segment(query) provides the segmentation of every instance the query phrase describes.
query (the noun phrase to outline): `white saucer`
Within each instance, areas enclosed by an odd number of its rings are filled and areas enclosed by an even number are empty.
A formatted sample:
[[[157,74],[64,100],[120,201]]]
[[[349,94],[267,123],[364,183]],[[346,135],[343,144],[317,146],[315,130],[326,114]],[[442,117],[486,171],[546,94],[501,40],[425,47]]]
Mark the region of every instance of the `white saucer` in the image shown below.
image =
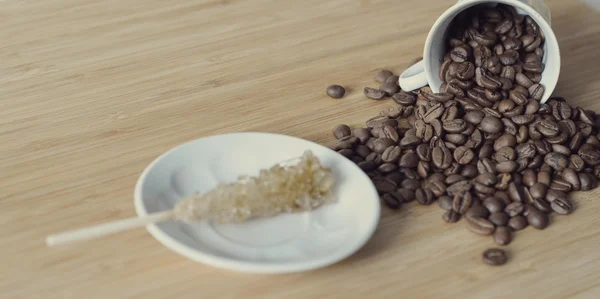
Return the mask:
[[[310,213],[280,215],[272,218],[255,220],[242,224],[217,225],[203,221],[192,225],[179,221],[171,221],[147,227],[149,232],[162,244],[185,257],[216,267],[237,271],[260,273],[284,273],[310,270],[330,265],[349,256],[362,247],[372,235],[379,221],[380,211],[379,197],[371,181],[355,164],[336,152],[312,142],[289,136],[265,133],[234,133],[201,138],[179,146],[160,156],[147,167],[138,180],[135,190],[135,209],[140,216],[169,209],[181,198],[199,191],[203,193],[216,186],[217,182],[233,181],[241,174],[257,175],[260,169],[269,167],[281,161],[300,156],[308,149],[318,156],[324,166],[332,169],[336,180],[334,189],[336,202],[320,208]]]

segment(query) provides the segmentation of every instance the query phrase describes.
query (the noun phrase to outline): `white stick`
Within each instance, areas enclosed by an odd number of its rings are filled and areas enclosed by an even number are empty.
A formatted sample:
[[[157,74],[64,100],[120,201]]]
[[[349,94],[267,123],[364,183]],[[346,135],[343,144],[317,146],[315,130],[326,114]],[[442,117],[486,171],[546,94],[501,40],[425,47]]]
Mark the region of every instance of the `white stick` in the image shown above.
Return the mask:
[[[94,239],[107,235],[145,226],[149,224],[166,221],[172,219],[174,215],[172,210],[160,212],[141,217],[134,217],[98,225],[65,232],[52,235],[46,237],[46,242],[47,246],[54,246],[79,241]]]

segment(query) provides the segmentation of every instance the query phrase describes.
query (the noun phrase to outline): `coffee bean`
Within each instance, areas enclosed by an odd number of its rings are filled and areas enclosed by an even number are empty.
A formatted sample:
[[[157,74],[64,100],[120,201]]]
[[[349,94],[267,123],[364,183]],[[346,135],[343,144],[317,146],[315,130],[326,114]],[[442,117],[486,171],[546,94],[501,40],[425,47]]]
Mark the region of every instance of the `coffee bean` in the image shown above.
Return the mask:
[[[503,211],[500,212],[496,212],[491,214],[489,217],[490,222],[491,222],[497,226],[506,226],[510,218],[507,213],[506,213]]]
[[[542,183],[538,182],[531,186],[529,190],[531,195],[534,199],[541,199],[545,198],[547,190],[548,187]]]
[[[416,93],[403,91],[401,89],[401,91],[393,95],[392,98],[395,102],[401,105],[408,106],[414,105],[415,104],[417,99],[417,95],[415,94]]]
[[[456,145],[464,145],[466,142],[468,138],[468,137],[462,134],[448,134],[445,136],[445,140]]]
[[[583,170],[585,163],[581,157],[577,155],[571,155],[569,158],[569,168],[571,168],[578,172]]]
[[[545,155],[551,152],[552,150],[552,145],[546,140],[536,140],[534,143],[535,146],[538,153],[542,155]]]
[[[444,107],[442,104],[438,103],[429,108],[422,118],[425,123],[429,123],[433,120],[438,118],[442,115],[444,111]]]
[[[495,160],[500,163],[509,162],[509,161],[513,161],[515,160],[517,156],[516,151],[511,147],[507,146],[498,150],[493,156],[494,160]],[[499,172],[498,165],[497,164],[496,168]]]
[[[539,84],[535,84],[531,86],[530,86],[528,90],[532,99],[537,101],[541,100],[542,97],[545,91],[545,89],[543,85]]]
[[[372,118],[366,121],[366,126],[369,128],[373,128],[382,127],[387,124],[391,124],[389,122],[391,121],[390,118],[384,115],[380,115]]]
[[[382,127],[382,136],[379,137],[384,137],[390,139],[396,143],[399,141],[399,135],[394,127],[390,125],[386,125]]]
[[[581,191],[588,191],[592,189],[593,185],[593,180],[592,182],[593,177],[586,173],[579,173],[579,177],[581,185]]]
[[[444,174],[440,173],[434,173],[426,180],[429,182],[433,182],[435,181],[444,183],[446,178]]]
[[[415,191],[415,195],[417,202],[418,202],[422,205],[428,205],[432,204],[435,199],[432,191],[428,188],[420,188]]]
[[[453,201],[450,197],[446,196],[442,196],[437,199],[440,208],[441,208],[447,211],[452,210],[453,205]]]
[[[469,164],[475,157],[475,155],[472,150],[464,146],[458,146],[454,152],[454,158],[458,163],[462,165]]]
[[[515,76],[515,82],[519,85],[524,87],[527,88],[528,88],[535,84],[528,78],[528,77],[521,73],[517,73]]]
[[[525,186],[530,187],[534,185],[537,181],[537,174],[533,171],[534,170],[528,169],[524,171],[522,175],[522,182]]]
[[[470,192],[467,192],[462,195],[458,194],[454,195],[454,197],[452,205],[452,209],[456,212],[461,214],[465,214],[468,211],[472,204],[472,197]]]
[[[498,118],[491,116],[488,116],[484,117],[479,126],[481,130],[487,133],[496,133],[501,132],[504,128],[504,127],[502,123]]]
[[[404,176],[402,173],[396,171],[386,175],[385,178],[393,182],[398,185],[400,184],[405,177]]]
[[[361,143],[365,144],[366,142],[371,136],[370,132],[367,129],[363,128],[355,128],[353,131],[353,135],[358,138]],[[334,134],[335,136],[335,133]]]
[[[537,169],[538,168],[544,163],[543,158],[541,155],[536,155],[527,166],[527,168],[533,169]]]
[[[379,70],[375,75],[374,80],[380,83],[384,83],[390,76],[393,76],[393,72],[392,72],[388,70]]]
[[[445,184],[441,181],[432,181],[428,183],[428,187],[433,193],[435,197],[439,197],[445,194],[446,188]]]
[[[357,164],[362,170],[366,172],[369,171],[376,169],[378,166],[378,164],[372,161],[364,161]]]
[[[550,188],[556,190],[560,191],[567,192],[571,191],[572,187],[570,183],[562,179],[558,178],[554,178],[554,179],[551,183]]]
[[[559,120],[570,119],[573,111],[571,107],[566,103],[562,101],[558,101],[553,105],[551,105],[553,109],[552,113],[556,120]]]
[[[446,185],[451,185],[457,182],[462,181],[466,179],[465,177],[459,174],[452,174],[446,177],[444,183],[445,181]]]
[[[384,163],[378,167],[378,171],[381,173],[386,174],[394,171],[398,169],[398,167],[396,164],[388,163]]]
[[[573,208],[570,202],[565,198],[557,198],[556,200],[552,201],[551,206],[552,210],[558,214],[564,215],[569,214],[572,212]]]
[[[483,259],[484,263],[489,264],[487,265],[497,266],[505,264],[508,260],[508,257],[505,251],[500,249],[492,248],[494,249],[489,249],[483,252]]]
[[[326,89],[326,93],[329,97],[337,99],[342,98],[345,94],[345,90],[342,86],[338,85],[331,85]]]
[[[472,185],[468,180],[464,180],[464,181],[457,182],[451,185],[447,188],[447,191],[449,195],[453,196],[457,194],[463,194],[470,191],[472,187]]]
[[[549,218],[547,214],[538,210],[535,208],[530,208],[527,217],[527,222],[533,227],[540,230],[544,229],[548,226],[549,222]]]
[[[535,120],[535,116],[533,115],[529,115],[525,114],[527,115],[518,115],[511,117],[511,121],[512,121],[517,125],[527,125],[531,123]]]
[[[495,231],[494,234],[494,239],[497,244],[502,246],[504,245],[508,245],[512,240],[511,232],[509,228],[505,226],[498,226]],[[507,221],[508,223],[508,218]]]
[[[455,223],[459,221],[461,216],[460,215],[460,214],[452,210],[448,210],[450,211],[447,211],[443,214],[442,219],[447,223]]]
[[[494,233],[495,229],[495,227],[493,223],[486,219],[481,217],[468,217],[466,218],[467,222],[467,227],[473,232],[480,235],[490,235]]]
[[[514,217],[522,214],[524,210],[524,206],[523,203],[519,202],[513,202],[506,206],[504,211],[509,215],[507,216]]]
[[[553,201],[558,199],[562,199],[566,198],[566,194],[564,192],[552,189],[548,189],[546,193],[546,197],[545,197],[548,202],[553,202]]]
[[[421,144],[416,148],[416,152],[418,156],[418,158],[422,161],[429,162],[431,159],[431,151],[430,147],[426,144]]]
[[[504,201],[500,200],[499,198],[493,197],[487,197],[483,202],[483,206],[484,206],[492,213],[503,211],[505,207],[505,205]]]
[[[459,46],[460,47],[456,47],[451,51],[450,56],[452,60],[453,61],[459,63],[465,62],[469,57],[469,53],[465,47]]]
[[[508,189],[508,194],[511,199],[516,202],[524,202],[525,198],[524,189],[522,185],[518,183],[513,182],[509,184]]]
[[[386,79],[385,83],[393,83],[397,84],[398,82],[399,76],[395,75],[391,75],[393,76],[390,76]]]
[[[445,147],[441,146],[437,146],[433,148],[432,153],[432,162],[434,166],[440,169],[446,169],[451,166],[452,160],[452,155],[450,151]]]
[[[503,161],[505,162],[500,162],[496,164],[496,169],[498,172],[505,173],[510,173],[516,170],[517,168],[517,163],[514,161]]]
[[[600,150],[596,149],[592,144],[586,143],[579,148],[578,154],[583,160],[584,161],[592,166],[595,166],[600,164]]]
[[[464,131],[467,127],[467,123],[462,119],[455,119],[453,120],[444,121],[443,124],[443,129],[448,132],[451,133],[460,133]]]
[[[535,199],[534,201],[533,199],[532,205],[538,210],[542,212],[547,213],[551,211],[551,209],[550,205],[546,200],[542,199]]]
[[[397,162],[401,154],[401,148],[398,146],[391,146],[387,148],[386,148],[382,154],[381,155],[381,160],[387,163],[392,163]]]
[[[494,150],[498,151],[499,150],[504,147],[513,147],[517,144],[515,136],[514,136],[510,134],[504,134],[498,138],[494,143]]]
[[[336,150],[346,149],[350,149],[354,147],[355,145],[359,143],[359,139],[353,136],[346,136],[341,138],[340,138],[337,145],[333,148]]]
[[[575,190],[576,191],[581,189],[581,183],[579,179],[579,177],[575,170],[574,170],[570,168],[565,168],[567,169],[564,169],[561,175],[563,179],[571,185],[574,191]]]
[[[404,188],[412,190],[416,190],[420,188],[421,186],[421,184],[419,180],[415,179],[406,179],[401,183],[401,187]]]
[[[511,218],[508,223],[508,226],[515,231],[518,231],[523,229],[527,227],[528,224],[527,219],[525,216],[518,215]]]
[[[390,209],[395,210],[399,209],[401,206],[402,202],[397,199],[398,198],[389,193],[385,193],[381,198],[383,201]]]
[[[415,198],[415,191],[407,188],[398,188],[395,193],[401,197],[403,198],[403,202],[406,203],[413,201]]]
[[[460,174],[466,178],[471,178],[475,177],[478,173],[477,167],[475,165],[469,164],[471,165],[465,165]]]
[[[487,218],[490,214],[488,210],[484,206],[480,205],[474,205],[472,204],[471,208],[463,215],[466,217],[476,217]]]
[[[421,138],[415,135],[416,133],[414,129],[412,129],[408,131],[401,140],[400,142],[400,146],[403,147],[412,146],[421,143]]]
[[[350,149],[342,149],[337,152],[344,156],[348,158],[352,157],[354,155],[354,151],[353,151]]]
[[[396,82],[384,82],[379,88],[380,91],[384,92],[386,96],[392,96],[400,91],[400,87],[398,86]]]
[[[479,173],[489,173],[496,174],[497,172],[496,167],[496,163],[492,162],[489,158],[483,158],[477,162],[477,166]]]
[[[485,114],[481,111],[475,110],[477,111],[471,111],[467,113],[464,117],[464,120],[475,125],[479,125],[485,116]]]
[[[375,100],[379,100],[383,99],[386,95],[386,93],[385,92],[378,89],[367,87],[365,87],[364,90],[364,94],[367,98]]]
[[[400,158],[398,165],[401,167],[412,168],[414,168],[418,166],[419,159],[417,154],[413,152],[408,152],[403,154]]]
[[[342,124],[337,126],[333,129],[333,134],[338,140],[344,137],[349,136],[352,134],[351,129],[346,125]]]
[[[559,127],[557,123],[551,120],[544,119],[539,122],[535,124],[535,128],[543,135],[547,137],[551,137],[556,136],[559,132]]]
[[[522,143],[526,142],[529,137],[529,132],[528,127],[524,126],[520,126],[516,135],[516,139],[517,143]]]
[[[550,152],[552,153],[547,154],[544,159],[545,163],[547,164],[554,169],[558,171],[561,171],[568,167],[569,163],[569,161],[567,157],[559,153],[554,152]],[[599,158],[600,160],[600,155]]]
[[[378,138],[375,142],[373,147],[373,151],[379,154],[382,154],[386,149],[395,145],[395,142],[392,140],[388,138]]]

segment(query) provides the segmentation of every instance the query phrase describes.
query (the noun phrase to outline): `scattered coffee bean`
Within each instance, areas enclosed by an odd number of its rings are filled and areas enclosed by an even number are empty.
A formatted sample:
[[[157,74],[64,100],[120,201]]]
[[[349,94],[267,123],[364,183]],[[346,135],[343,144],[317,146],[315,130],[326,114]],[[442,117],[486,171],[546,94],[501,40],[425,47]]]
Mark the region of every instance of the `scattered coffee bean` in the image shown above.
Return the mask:
[[[444,213],[442,218],[443,218],[444,221],[448,223],[454,223],[459,221],[460,219],[460,214],[452,210],[449,210]]]
[[[482,217],[468,217],[466,218],[467,222],[467,227],[473,232],[480,235],[490,235],[494,233],[495,227],[493,223],[486,219]]]
[[[518,215],[511,218],[508,223],[508,226],[514,230],[514,231],[518,231],[523,229],[527,227],[528,225],[527,219],[526,217],[521,215]]]
[[[388,70],[381,70],[376,73],[374,78],[376,82],[383,83],[391,76],[393,76],[393,72],[392,72]]]
[[[398,86],[396,82],[385,82],[380,86],[379,90],[385,93],[386,96],[392,96],[400,91],[400,87]]]
[[[489,249],[483,252],[483,259],[484,263],[489,264],[487,265],[497,266],[505,264],[508,260],[508,256],[504,250],[500,249],[492,248],[494,249]]]
[[[344,137],[349,136],[352,134],[350,127],[349,127],[346,125],[342,124],[337,126],[333,129],[333,133],[334,137],[338,139],[338,140]]]
[[[367,87],[365,87],[364,90],[364,94],[367,98],[375,100],[379,100],[383,99],[386,95],[386,93],[385,92],[378,89]]]
[[[540,230],[544,229],[548,226],[549,222],[549,219],[548,214],[545,213],[540,211],[535,208],[530,208],[527,216],[527,222],[533,227]]]
[[[428,205],[432,204],[435,199],[434,195],[431,189],[427,188],[416,189],[415,195],[417,202],[418,202],[423,205]]]
[[[507,245],[512,241],[512,237],[511,232],[509,228],[505,226],[498,226],[495,231],[494,234],[494,239],[497,244],[503,246],[503,245]]]
[[[494,224],[497,226],[506,226],[510,218],[508,214],[503,211],[500,212],[496,212],[491,214],[488,219]]]
[[[442,196],[438,198],[438,203],[440,207],[442,209],[447,211],[452,210],[453,204],[453,199],[447,196]]]
[[[329,97],[337,99],[342,98],[345,94],[345,88],[339,85],[331,85],[326,89],[326,93]]]

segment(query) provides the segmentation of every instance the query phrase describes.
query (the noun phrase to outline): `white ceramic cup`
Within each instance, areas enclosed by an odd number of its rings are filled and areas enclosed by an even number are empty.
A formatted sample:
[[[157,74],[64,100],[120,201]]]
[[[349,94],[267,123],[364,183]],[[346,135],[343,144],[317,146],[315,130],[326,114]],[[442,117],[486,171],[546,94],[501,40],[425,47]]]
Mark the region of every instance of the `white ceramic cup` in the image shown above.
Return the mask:
[[[445,42],[450,24],[458,14],[471,7],[480,4],[488,4],[493,5],[501,3],[515,7],[520,14],[529,15],[539,26],[545,35],[544,54],[542,61],[545,65],[540,84],[546,88],[540,103],[546,102],[555,89],[559,76],[561,63],[559,46],[555,35],[551,28],[551,18],[549,9],[542,0],[459,0],[456,4],[444,12],[435,22],[428,35],[425,44],[423,55],[423,60],[404,71],[400,76],[398,82],[402,90],[411,91],[429,85],[433,92],[439,92],[442,82],[438,74],[445,54],[447,50]]]

